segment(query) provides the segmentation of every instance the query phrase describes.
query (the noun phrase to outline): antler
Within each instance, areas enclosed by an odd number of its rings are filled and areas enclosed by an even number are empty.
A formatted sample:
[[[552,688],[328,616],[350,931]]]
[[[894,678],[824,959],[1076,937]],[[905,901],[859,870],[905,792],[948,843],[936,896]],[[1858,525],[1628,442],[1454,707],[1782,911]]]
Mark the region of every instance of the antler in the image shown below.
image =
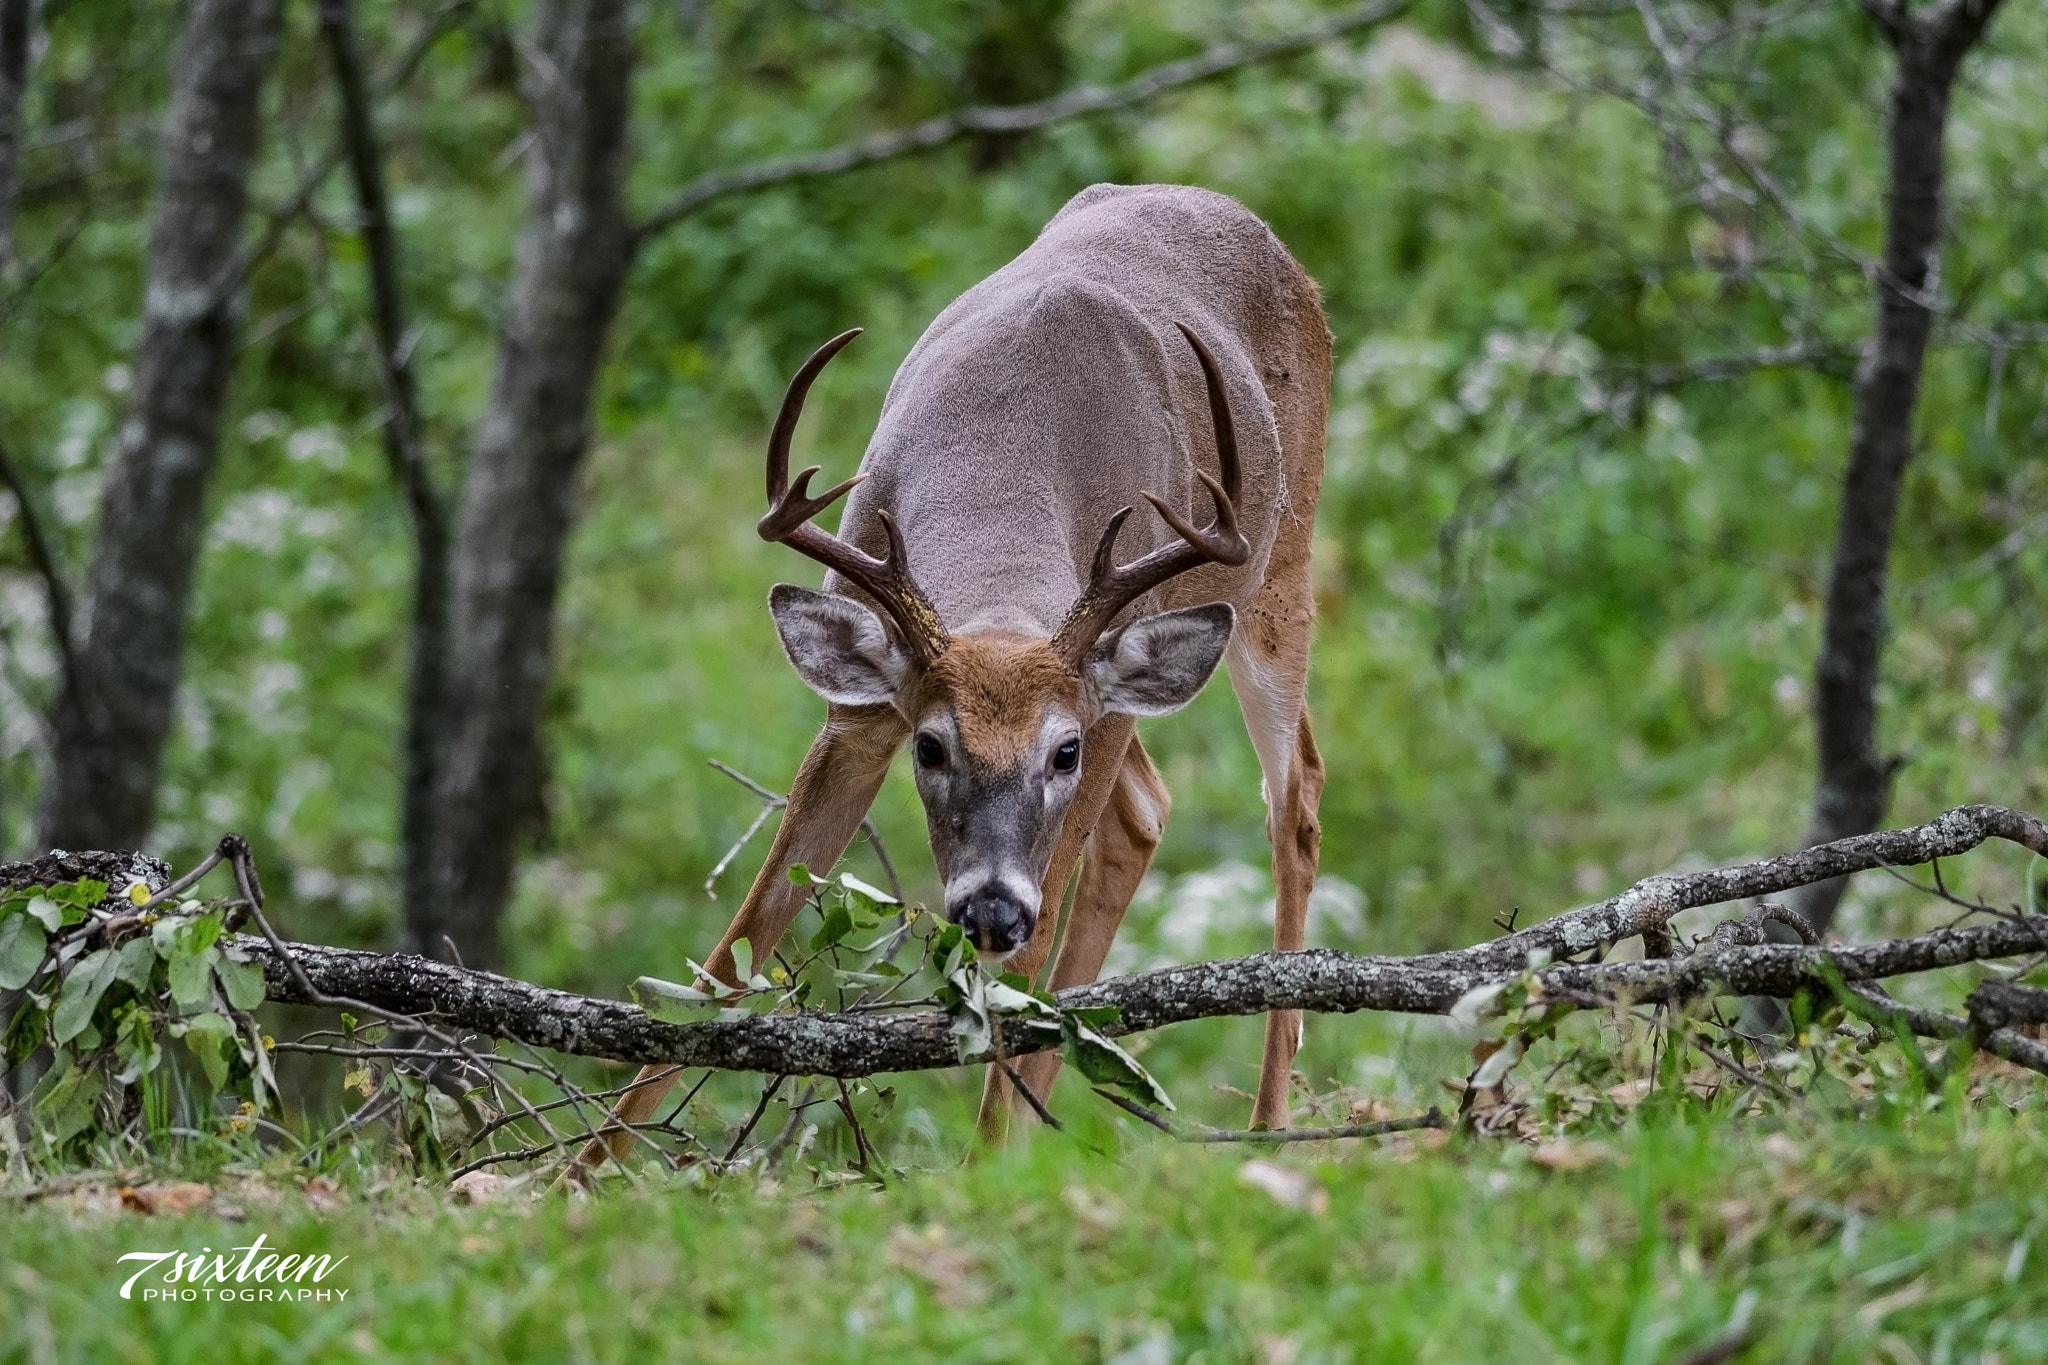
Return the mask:
[[[933,606],[910,576],[903,540],[894,519],[886,512],[877,513],[890,543],[887,557],[878,560],[812,523],[811,519],[851,490],[867,476],[859,474],[812,498],[808,485],[820,466],[802,469],[792,485],[789,479],[789,447],[809,390],[819,373],[862,329],[854,327],[817,348],[792,379],[771,435],[767,455],[766,484],[769,509],[757,525],[763,540],[783,543],[837,572],[863,590],[885,610],[898,629],[920,667],[928,667],[947,649],[950,640]]]
[[[1116,567],[1113,552],[1120,529],[1133,509],[1127,505],[1112,516],[1099,543],[1093,562],[1090,583],[1070,610],[1053,636],[1052,647],[1068,666],[1077,672],[1103,631],[1128,604],[1165,581],[1208,562],[1241,566],[1249,556],[1249,544],[1237,525],[1237,503],[1241,490],[1241,476],[1231,412],[1218,366],[1211,352],[1189,326],[1175,323],[1194,350],[1204,374],[1222,478],[1220,482],[1198,468],[1195,472],[1211,494],[1215,510],[1211,523],[1200,531],[1192,527],[1150,490],[1142,493],[1182,541],[1158,549],[1129,565]]]

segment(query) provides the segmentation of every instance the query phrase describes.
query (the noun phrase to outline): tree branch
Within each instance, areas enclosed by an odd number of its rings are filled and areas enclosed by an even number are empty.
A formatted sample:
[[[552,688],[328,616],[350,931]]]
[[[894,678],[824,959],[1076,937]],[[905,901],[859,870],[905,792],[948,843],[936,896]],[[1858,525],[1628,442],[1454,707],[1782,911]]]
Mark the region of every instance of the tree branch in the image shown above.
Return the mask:
[[[1196,55],[1154,67],[1118,84],[1081,86],[1045,100],[1020,105],[971,107],[904,128],[880,133],[817,151],[775,158],[697,176],[635,228],[630,245],[635,249],[715,200],[734,193],[828,175],[941,146],[968,133],[1017,133],[1038,129],[1079,116],[1132,106],[1165,92],[1263,62],[1291,56],[1351,32],[1383,22],[1407,9],[1410,0],[1377,0],[1341,12],[1289,34],[1261,41],[1222,43]]]
[[[1115,1005],[1122,1013],[1101,1031],[1117,1036],[1200,1018],[1292,1010],[1446,1013],[1467,991],[1522,974],[1534,949],[1562,958],[1662,926],[1682,910],[1779,892],[1846,873],[1950,857],[1995,837],[2048,853],[2048,825],[2018,811],[1981,806],[1959,808],[1925,825],[1855,838],[1731,868],[1648,879],[1616,898],[1474,948],[1413,957],[1369,957],[1316,949],[1165,968],[1064,991],[1058,998],[1065,1007]],[[384,1010],[559,1051],[629,1062],[847,1078],[886,1072],[948,1068],[961,1064],[948,1016],[934,1011],[897,1015],[802,1012],[680,1025],[658,1023],[634,1005],[573,995],[417,957],[284,944],[313,990],[311,998],[277,946],[245,936],[238,945],[263,965],[270,999],[286,1004],[345,995]],[[1603,964],[1560,962],[1536,974],[1545,996],[1579,1003],[1670,1002],[1731,994],[1779,997],[2048,949],[2048,917],[2015,917],[1855,947],[1710,946],[1689,957]],[[999,1043],[1006,1058],[1046,1050],[1044,1035],[1012,1020]]]
[[[71,591],[44,530],[38,508],[19,469],[4,444],[0,442],[0,481],[14,494],[30,559],[44,584],[50,633],[59,658],[64,689],[75,688],[77,669],[74,646]]]

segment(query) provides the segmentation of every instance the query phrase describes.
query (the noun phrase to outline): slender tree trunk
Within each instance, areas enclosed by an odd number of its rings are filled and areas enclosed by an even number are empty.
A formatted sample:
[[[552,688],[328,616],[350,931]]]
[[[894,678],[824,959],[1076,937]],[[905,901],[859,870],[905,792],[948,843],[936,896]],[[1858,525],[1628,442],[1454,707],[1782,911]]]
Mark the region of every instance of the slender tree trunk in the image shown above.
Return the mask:
[[[387,460],[407,506],[414,538],[415,565],[401,805],[401,909],[407,948],[427,954],[438,949],[442,928],[435,869],[437,785],[442,757],[448,618],[448,538],[446,501],[425,459],[398,245],[389,210],[382,149],[375,127],[369,83],[363,65],[349,0],[320,0],[320,22],[330,50],[342,105],[343,130],[357,196],[371,286],[373,322],[387,407],[383,431]]]
[[[0,278],[4,278],[12,259],[12,230],[20,187],[20,166],[24,128],[22,106],[31,70],[40,0],[0,0]]]
[[[1944,143],[1951,91],[1962,58],[1979,38],[2000,0],[1949,0],[1920,18],[1900,4],[1867,6],[1895,49],[1898,65],[1888,102],[1886,224],[1880,273],[1874,281],[1877,326],[1856,378],[1854,420],[1816,677],[1815,716],[1820,772],[1806,844],[1813,845],[1875,830],[1885,814],[1897,759],[1883,755],[1878,747],[1876,695],[1888,622],[1887,579],[1902,480],[1913,451],[1913,423],[1939,279],[1939,244],[1943,227]],[[1826,931],[1848,882],[1838,879],[1803,889],[1792,902],[1816,928]]]
[[[528,199],[490,392],[468,463],[453,552],[448,671],[448,736],[439,817],[441,886],[447,930],[466,964],[493,968],[501,962],[500,918],[510,887],[516,841],[540,804],[540,712],[549,676],[554,602],[587,446],[594,379],[633,243],[624,197],[633,41],[625,0],[541,0],[523,77],[536,133],[528,157]]]
[[[172,98],[160,149],[135,392],[102,501],[77,686],[64,689],[54,717],[57,744],[42,819],[43,843],[76,848],[138,847],[152,826],[162,753],[181,670],[186,617],[202,533],[201,508],[216,456],[222,408],[235,357],[242,302],[236,264],[246,206],[248,173],[256,151],[260,94],[279,41],[279,0],[191,0],[172,62]]]

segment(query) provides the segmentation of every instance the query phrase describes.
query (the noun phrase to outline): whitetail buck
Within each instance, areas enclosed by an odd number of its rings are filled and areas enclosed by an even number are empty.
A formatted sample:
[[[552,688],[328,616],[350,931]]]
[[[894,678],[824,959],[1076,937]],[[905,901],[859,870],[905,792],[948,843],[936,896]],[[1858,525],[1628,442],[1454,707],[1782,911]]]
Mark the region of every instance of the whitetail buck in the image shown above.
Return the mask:
[[[897,372],[858,477],[812,497],[813,467],[788,480],[789,446],[809,385],[856,331],[824,344],[793,378],[770,440],[762,534],[828,566],[824,592],[779,584],[769,605],[792,665],[828,703],[828,720],[800,767],[772,851],[706,969],[731,981],[738,938],[765,961],[808,895],[786,875],[794,863],[830,868],[863,820],[897,749],[908,739],[948,912],[983,951],[1036,978],[1054,943],[1058,907],[1078,858],[1081,872],[1051,987],[1094,981],[1166,825],[1170,798],[1133,725],[1189,703],[1223,657],[1263,771],[1277,895],[1275,947],[1299,949],[1318,859],[1322,770],[1304,703],[1313,608],[1309,562],[1330,376],[1330,340],[1315,285],[1263,223],[1234,200],[1196,188],[1102,186],[1076,195],[1025,252],[942,312]],[[1286,1127],[1300,1016],[1271,1014],[1253,1123]],[[648,1067],[618,1108],[625,1123],[646,1121],[674,1080],[676,1068]],[[991,1067],[980,1118],[986,1134],[1007,1122],[1008,1082]],[[1043,1097],[1059,1070],[1056,1052],[1021,1060],[1023,1080]],[[838,537],[811,519],[850,491]],[[631,1135],[615,1128],[606,1137],[622,1155]],[[1141,497],[1159,514],[1129,519]]]

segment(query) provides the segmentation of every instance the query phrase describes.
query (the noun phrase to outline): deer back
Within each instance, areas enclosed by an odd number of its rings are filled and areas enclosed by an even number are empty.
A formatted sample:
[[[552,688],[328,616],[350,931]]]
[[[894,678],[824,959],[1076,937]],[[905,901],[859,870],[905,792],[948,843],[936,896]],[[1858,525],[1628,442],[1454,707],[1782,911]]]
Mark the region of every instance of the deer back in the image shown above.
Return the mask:
[[[1218,362],[1235,416],[1244,485],[1238,519],[1252,551],[1241,567],[1205,566],[1173,580],[1133,606],[1134,613],[1209,601],[1246,602],[1263,579],[1281,517],[1312,506],[1321,465],[1320,430],[1309,452],[1281,448],[1287,405],[1308,390],[1319,412],[1328,377],[1328,339],[1314,285],[1261,220],[1231,198],[1188,186],[1096,186],[1075,195],[1026,251],[956,300],[935,320],[896,373],[861,468],[868,477],[850,496],[840,533],[873,554],[888,548],[878,513],[889,512],[903,529],[912,573],[951,630],[1004,627],[1049,635],[1077,596],[1102,531],[1117,508],[1137,506],[1119,541],[1119,555],[1132,558],[1174,538],[1140,496],[1149,489],[1198,524],[1209,514],[1193,468],[1218,469],[1201,369],[1174,324],[1186,323],[1206,341]],[[835,573],[827,589],[846,590]]]

